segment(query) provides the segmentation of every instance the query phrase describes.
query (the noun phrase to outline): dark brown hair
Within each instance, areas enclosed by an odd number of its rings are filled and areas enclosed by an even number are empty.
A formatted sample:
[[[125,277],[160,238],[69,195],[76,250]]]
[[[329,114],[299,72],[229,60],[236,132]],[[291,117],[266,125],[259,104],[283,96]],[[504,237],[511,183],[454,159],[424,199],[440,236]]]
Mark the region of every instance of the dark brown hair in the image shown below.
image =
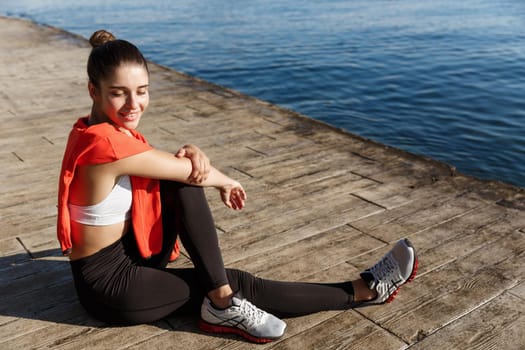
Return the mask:
[[[125,63],[135,63],[143,66],[149,72],[146,60],[138,48],[126,40],[116,39],[114,35],[105,30],[98,30],[91,35],[89,42],[93,48],[90,54],[87,65],[87,72],[89,79],[96,87],[100,87],[100,81],[110,77],[115,68]]]

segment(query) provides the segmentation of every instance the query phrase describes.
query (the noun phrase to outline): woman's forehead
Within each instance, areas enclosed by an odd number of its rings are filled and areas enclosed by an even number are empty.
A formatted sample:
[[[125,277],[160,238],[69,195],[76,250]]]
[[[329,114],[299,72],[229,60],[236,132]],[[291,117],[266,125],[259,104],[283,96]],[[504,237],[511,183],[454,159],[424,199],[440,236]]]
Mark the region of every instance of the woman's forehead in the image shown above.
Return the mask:
[[[113,73],[103,83],[108,86],[113,87],[125,87],[127,88],[144,87],[149,85],[149,75],[147,70],[144,66],[137,64],[121,64],[114,69]]]

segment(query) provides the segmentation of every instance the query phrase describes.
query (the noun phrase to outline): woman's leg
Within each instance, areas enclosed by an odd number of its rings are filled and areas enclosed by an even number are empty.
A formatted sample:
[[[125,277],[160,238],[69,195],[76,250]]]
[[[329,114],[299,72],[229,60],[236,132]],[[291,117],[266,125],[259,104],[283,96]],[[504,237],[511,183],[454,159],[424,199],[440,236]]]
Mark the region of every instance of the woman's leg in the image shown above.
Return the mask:
[[[104,322],[122,324],[148,323],[161,319],[186,305],[193,299],[202,301],[202,295],[199,290],[194,290],[192,286],[196,284],[176,275],[162,270],[141,266],[140,258],[132,232],[128,232],[125,237],[91,256],[70,262],[77,292],[80,302],[91,315]]]
[[[276,281],[256,277],[247,272],[228,268],[227,273],[232,287],[235,291],[258,307],[279,317],[292,317],[304,315],[327,310],[345,310],[351,307],[354,300],[353,296],[354,292],[352,282],[348,282],[328,284]]]
[[[354,289],[351,282],[335,284],[320,284],[272,281],[255,277],[249,273],[237,270],[225,270],[220,250],[214,222],[204,192],[202,188],[169,181],[161,181],[161,186],[164,227],[165,235],[174,236],[175,230],[179,235],[195,266],[197,277],[204,291],[217,306],[219,298],[213,298],[214,294],[230,298],[233,293],[238,293],[262,309],[279,315],[296,316],[324,310],[348,308],[353,301]],[[174,242],[172,238],[164,240],[169,244],[166,249],[170,249]],[[164,251],[164,261],[169,252]]]
[[[152,263],[159,267],[165,267],[178,234],[195,267],[199,281],[205,290],[211,291],[228,284],[228,279],[226,275],[214,222],[204,191],[201,187],[193,186],[171,181],[161,181],[162,216],[164,237],[163,250],[159,256],[152,259]]]

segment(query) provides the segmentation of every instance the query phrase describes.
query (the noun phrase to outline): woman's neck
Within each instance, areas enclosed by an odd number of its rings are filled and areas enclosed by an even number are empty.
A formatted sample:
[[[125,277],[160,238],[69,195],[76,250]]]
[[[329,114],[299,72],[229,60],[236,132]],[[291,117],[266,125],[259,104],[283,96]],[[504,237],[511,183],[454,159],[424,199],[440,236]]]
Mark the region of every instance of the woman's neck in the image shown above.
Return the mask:
[[[91,125],[99,124],[105,122],[110,122],[106,116],[102,113],[96,110],[95,106],[93,106],[91,110],[91,112],[88,118],[88,123],[91,127]]]

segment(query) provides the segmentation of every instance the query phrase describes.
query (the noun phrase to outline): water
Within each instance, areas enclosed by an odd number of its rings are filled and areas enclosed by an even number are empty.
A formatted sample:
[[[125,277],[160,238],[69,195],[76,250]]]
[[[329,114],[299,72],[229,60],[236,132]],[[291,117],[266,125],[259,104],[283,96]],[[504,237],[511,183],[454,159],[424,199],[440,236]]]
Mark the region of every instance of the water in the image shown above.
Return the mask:
[[[158,0],[145,5],[135,1],[92,0],[88,3],[61,1],[0,0],[0,14],[27,18],[62,28],[87,37],[96,29],[104,28],[137,44],[150,60],[302,113],[383,143],[438,159],[457,167],[459,171],[483,178],[505,181],[525,188],[525,163],[523,157],[525,149],[525,3],[521,0],[444,0],[440,1],[400,0],[329,0],[319,1],[280,0],[222,1]]]

